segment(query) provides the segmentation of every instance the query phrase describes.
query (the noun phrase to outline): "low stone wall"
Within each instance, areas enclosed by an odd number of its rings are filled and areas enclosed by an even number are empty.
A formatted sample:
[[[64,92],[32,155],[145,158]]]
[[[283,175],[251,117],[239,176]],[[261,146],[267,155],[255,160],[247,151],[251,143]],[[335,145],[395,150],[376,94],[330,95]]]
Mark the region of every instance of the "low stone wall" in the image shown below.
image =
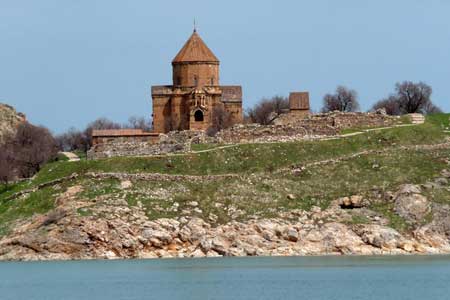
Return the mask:
[[[274,121],[274,125],[301,125],[306,123],[309,124],[322,126],[324,124],[341,129],[356,127],[371,127],[388,126],[394,124],[398,121],[398,117],[390,116],[381,111],[371,113],[355,112],[334,112],[318,114],[308,115],[301,118],[297,115],[290,112],[282,115]]]
[[[138,137],[134,138],[118,136],[99,139],[99,143],[94,145],[88,152],[88,159],[95,159],[119,156],[146,156],[187,152],[191,151],[191,144],[212,143],[235,143],[258,142],[278,142],[289,141],[326,136],[333,136],[338,134],[340,130],[348,128],[390,126],[399,122],[399,118],[380,113],[349,113],[333,112],[331,113],[310,115],[304,118],[288,113],[279,117],[274,125],[265,126],[256,124],[237,125],[221,131],[213,138],[208,137],[203,131],[176,131],[166,134],[160,134],[157,139],[145,140]]]
[[[398,118],[381,113],[351,113],[334,112],[330,113],[310,115],[300,119],[297,115],[288,113],[279,117],[274,124],[266,126],[255,124],[237,125],[218,133],[217,138],[219,142],[226,143],[259,142],[282,141],[286,141],[323,136],[332,136],[338,134],[340,130],[349,128],[391,126],[398,123]]]
[[[240,176],[237,174],[228,174],[206,175],[178,175],[155,173],[140,173],[136,174],[124,173],[95,173],[86,173],[86,176],[91,178],[98,179],[112,179],[136,181],[142,180],[143,181],[160,181],[177,182],[182,180],[189,181],[213,181],[223,179],[227,179],[236,178]]]
[[[331,118],[334,126],[340,129],[345,129],[355,127],[372,127],[391,126],[399,122],[399,118],[387,115],[381,112],[371,113],[363,113],[359,112],[351,113],[338,113],[334,112],[329,114],[321,114],[312,116],[318,118]]]
[[[179,153],[191,151],[191,143],[203,143],[206,135],[202,132],[194,131],[175,131],[167,134],[160,134],[158,141],[143,141],[139,137],[134,139],[129,137],[125,138],[119,136],[114,138],[110,138],[105,142],[96,144],[88,151],[87,156],[88,159],[97,159],[122,156],[145,156],[158,155],[170,153]]]
[[[311,128],[310,124],[294,125],[267,125],[267,126],[256,124],[247,124],[243,125],[237,125],[222,131],[217,134],[217,139],[219,143],[235,143],[258,142],[286,141],[304,139],[305,137],[320,136],[331,136],[337,134],[337,129],[325,124],[320,125],[315,123]]]

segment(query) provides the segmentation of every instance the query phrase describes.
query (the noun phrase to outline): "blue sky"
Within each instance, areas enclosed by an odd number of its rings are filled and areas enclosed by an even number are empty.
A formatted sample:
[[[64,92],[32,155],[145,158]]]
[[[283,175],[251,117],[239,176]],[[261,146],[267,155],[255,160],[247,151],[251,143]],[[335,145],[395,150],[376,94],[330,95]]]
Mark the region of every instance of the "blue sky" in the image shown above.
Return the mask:
[[[37,1],[11,0],[0,0],[0,101],[10,104],[26,114],[31,122],[44,125],[58,133],[72,126],[81,128],[98,117],[106,117],[123,123],[132,115],[150,116],[151,112],[150,85],[171,84],[171,61],[192,32],[193,18],[197,20],[199,33],[221,62],[221,84],[242,84],[244,95],[244,107],[250,106],[263,97],[286,95],[291,91],[309,90],[313,108],[319,110],[324,93],[333,92],[337,85],[345,85],[358,91],[362,109],[368,109],[376,101],[392,92],[396,82],[406,80],[423,81],[433,86],[433,101],[446,111],[450,110],[450,0],[345,0],[283,1],[279,0],[237,1],[178,0],[166,1],[133,0],[127,1],[97,0],[41,0]]]

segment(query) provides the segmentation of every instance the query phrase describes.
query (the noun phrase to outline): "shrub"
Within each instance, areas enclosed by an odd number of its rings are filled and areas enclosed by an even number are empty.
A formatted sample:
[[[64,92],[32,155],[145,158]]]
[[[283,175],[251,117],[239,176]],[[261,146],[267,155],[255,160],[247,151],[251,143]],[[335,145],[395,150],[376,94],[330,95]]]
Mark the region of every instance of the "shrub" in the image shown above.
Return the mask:
[[[359,110],[359,105],[357,93],[355,90],[349,89],[343,86],[338,86],[334,94],[326,94],[323,99],[323,105],[322,112],[340,111],[343,112],[351,112]]]
[[[275,96],[269,99],[263,99],[254,106],[254,107],[247,110],[245,118],[247,123],[258,123],[264,125],[270,124],[280,115],[286,110],[289,109],[289,100],[285,97],[279,96]]]
[[[49,130],[43,127],[35,126],[25,122],[19,126],[15,135],[8,136],[4,143],[0,148],[0,181],[7,182],[17,178],[29,178],[39,171],[44,164],[51,160],[53,160],[57,157],[58,147],[56,142]]]
[[[398,115],[412,113],[423,113],[425,114],[442,112],[440,108],[433,104],[431,99],[432,91],[432,87],[422,82],[416,83],[409,81],[404,81],[404,82],[396,84],[395,93],[391,95],[386,99],[382,99],[375,104],[372,109],[375,110],[381,108],[385,108],[387,113],[391,115]]]

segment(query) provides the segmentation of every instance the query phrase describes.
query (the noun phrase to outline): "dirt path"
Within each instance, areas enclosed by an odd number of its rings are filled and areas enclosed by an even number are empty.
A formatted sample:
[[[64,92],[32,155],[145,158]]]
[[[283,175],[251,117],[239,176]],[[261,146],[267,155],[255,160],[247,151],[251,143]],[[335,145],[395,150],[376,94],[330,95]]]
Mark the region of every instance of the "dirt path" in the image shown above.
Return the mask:
[[[329,159],[302,164],[292,165],[288,167],[281,168],[276,170],[275,173],[282,173],[288,171],[292,171],[296,169],[302,171],[307,168],[323,165],[339,163],[340,162],[349,160],[363,155],[376,154],[382,154],[387,153],[393,151],[397,151],[401,150],[405,151],[416,150],[423,150],[430,151],[428,150],[450,149],[450,142],[445,143],[426,145],[415,145],[409,146],[391,147],[380,149],[366,150],[351,154]]]
[[[105,178],[113,178],[121,180],[135,180],[158,181],[171,181],[173,182],[182,180],[197,181],[211,181],[223,179],[243,178],[250,174],[238,174],[234,173],[228,174],[198,175],[161,174],[159,173],[123,173],[91,172],[84,175],[88,177],[100,179]],[[401,150],[405,151],[412,150],[427,150],[450,149],[450,142],[427,145],[418,145],[394,147],[381,149],[366,150],[343,156],[301,164],[293,164],[287,167],[283,167],[276,170],[272,173],[279,174],[285,172],[292,172],[296,170],[302,171],[308,168],[329,164],[334,164],[349,160],[363,155],[367,155],[376,153],[379,154]],[[44,183],[30,189],[23,190],[8,197],[4,200],[12,200],[24,195],[34,192],[43,188],[51,186],[75,179],[80,175],[75,173],[70,176]],[[260,174],[267,173],[264,171],[253,173],[254,174]]]
[[[237,147],[241,145],[252,144],[262,144],[260,145],[269,144],[274,144],[283,143],[283,141],[270,141],[266,142],[249,142],[233,144],[226,144],[208,149],[186,152],[187,153],[170,153],[157,155],[145,156],[136,156],[139,157],[149,157],[156,158],[160,157],[179,156],[187,156],[187,155],[204,153],[217,151],[229,148]],[[310,141],[322,141],[335,140],[359,135],[364,134],[368,132],[385,130],[394,128],[403,127],[416,126],[422,124],[400,124],[402,125],[397,125],[389,127],[385,127],[368,129],[351,133],[338,135],[334,136],[321,137],[307,138],[299,140],[291,141],[289,142]]]
[[[71,152],[59,152],[68,158],[70,162],[71,161],[80,161],[80,159],[75,153]]]
[[[322,137],[300,140],[297,141],[321,141],[334,140],[344,138],[351,137],[367,133],[367,132],[378,131],[401,127],[407,127],[421,125],[419,124],[403,124],[387,127],[373,128],[355,132],[351,133],[338,135],[329,137]],[[181,155],[194,154],[210,152],[239,146],[239,145],[250,144],[273,144],[282,143],[282,141],[272,141],[268,142],[263,142],[247,143],[229,144],[216,147],[204,150],[192,151],[188,153],[184,153],[172,154],[173,155]]]

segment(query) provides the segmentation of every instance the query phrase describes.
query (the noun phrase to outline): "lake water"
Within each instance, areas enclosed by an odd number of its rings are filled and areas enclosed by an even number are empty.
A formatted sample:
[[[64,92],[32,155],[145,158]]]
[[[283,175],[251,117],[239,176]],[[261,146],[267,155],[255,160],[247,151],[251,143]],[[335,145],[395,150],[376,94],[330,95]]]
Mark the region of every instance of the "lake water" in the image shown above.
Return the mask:
[[[79,300],[98,299],[218,299],[298,299],[349,300],[353,299],[378,300],[428,299],[433,300],[450,299],[450,256],[434,256],[412,257],[349,257],[249,258],[189,259],[163,260],[46,262],[0,263],[0,300],[34,299],[57,300],[75,299]]]

